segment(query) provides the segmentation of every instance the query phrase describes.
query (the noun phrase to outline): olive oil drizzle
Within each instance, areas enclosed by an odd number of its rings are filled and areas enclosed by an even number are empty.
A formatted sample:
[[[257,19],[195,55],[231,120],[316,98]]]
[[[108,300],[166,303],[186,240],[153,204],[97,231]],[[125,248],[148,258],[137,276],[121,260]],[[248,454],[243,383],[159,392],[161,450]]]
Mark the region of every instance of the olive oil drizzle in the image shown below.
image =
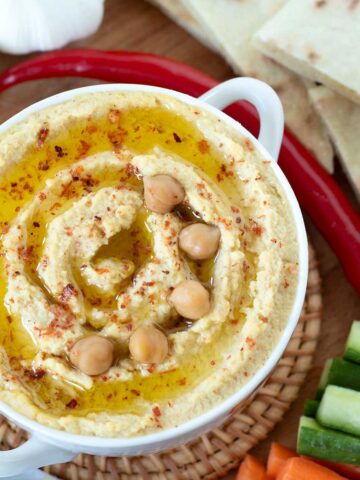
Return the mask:
[[[10,167],[0,182],[0,225],[4,233],[17,214],[45,184],[46,179],[80,159],[96,153],[126,148],[138,154],[149,153],[156,147],[178,155],[202,169],[215,181],[222,170],[221,155],[204,140],[200,132],[193,125],[172,111],[158,107],[153,109],[137,108],[120,112],[119,120],[113,124],[108,118],[86,119],[71,123],[60,133],[50,133],[40,149],[34,138],[34,144],[25,154],[21,164]],[[93,387],[87,391],[73,385],[66,385],[61,381],[48,375],[29,378],[25,376],[24,384],[28,386],[35,403],[57,415],[69,413],[79,415],[106,410],[142,415],[145,402],[156,402],[167,401],[192,388],[207,378],[214,366],[222,362],[226,355],[226,346],[223,351],[218,347],[215,352],[210,349],[203,349],[179,369],[162,373],[153,371],[147,376],[136,374],[131,381],[122,380],[107,382],[102,379],[95,380]],[[137,269],[152,257],[152,234],[147,223],[148,212],[143,208],[130,229],[113,237],[106,246],[100,248],[94,260],[111,256],[130,259]],[[39,350],[19,319],[9,316],[4,304],[4,297],[6,290],[6,280],[3,270],[3,257],[0,257],[0,340],[15,368],[21,360],[31,361]],[[27,225],[28,235],[28,246],[32,247],[32,256],[28,266],[28,273],[32,280],[41,286],[36,270],[41,254],[48,224],[58,213],[67,210],[74,199],[62,204],[56,212],[43,211]],[[110,170],[96,173],[94,185],[75,185],[75,197],[79,198],[84,194],[102,187],[117,184],[120,180]],[[211,286],[215,258],[204,262],[189,261],[189,265],[194,274],[207,286]],[[201,213],[182,207],[176,210],[177,215],[185,222],[201,221]],[[81,275],[75,275],[86,297],[98,297],[99,293],[81,283]],[[226,191],[237,189],[232,178],[225,178],[219,185]],[[134,188],[141,188],[141,181],[131,177],[130,182]],[[230,337],[234,333],[226,324],[223,334]],[[253,277],[253,259],[249,268],[248,283]],[[238,322],[233,328],[240,329],[244,318],[239,314]]]

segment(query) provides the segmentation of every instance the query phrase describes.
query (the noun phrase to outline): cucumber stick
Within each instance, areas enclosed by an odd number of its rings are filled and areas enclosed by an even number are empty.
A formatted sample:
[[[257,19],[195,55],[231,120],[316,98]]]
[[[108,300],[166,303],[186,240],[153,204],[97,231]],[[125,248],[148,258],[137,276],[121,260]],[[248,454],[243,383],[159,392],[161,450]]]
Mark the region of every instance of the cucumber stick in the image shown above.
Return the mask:
[[[315,400],[306,400],[304,404],[304,416],[309,417],[315,418],[318,407],[320,402]]]
[[[336,386],[330,385],[326,388],[317,412],[316,418],[322,425],[355,435],[360,436],[360,392]]]
[[[360,321],[354,321],[351,328],[345,347],[344,358],[353,362],[360,363]]]
[[[312,456],[321,459],[341,463],[360,465],[360,439],[350,435],[325,428],[319,425],[314,419],[306,417],[301,417],[299,431],[298,435],[297,452],[302,455]]]
[[[318,400],[321,398],[327,385],[335,385],[340,386],[354,390],[360,391],[360,365],[355,364],[342,359],[343,358],[335,358],[327,360],[325,364],[323,372],[321,376],[316,396]]]

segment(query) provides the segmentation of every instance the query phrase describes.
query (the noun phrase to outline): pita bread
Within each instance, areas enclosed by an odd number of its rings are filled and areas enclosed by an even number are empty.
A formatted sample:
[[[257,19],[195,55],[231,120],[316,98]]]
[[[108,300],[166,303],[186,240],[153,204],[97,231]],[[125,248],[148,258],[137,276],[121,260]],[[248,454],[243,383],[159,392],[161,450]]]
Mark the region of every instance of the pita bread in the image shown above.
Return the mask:
[[[328,129],[343,165],[344,169],[358,196],[360,199],[360,106],[322,86],[309,90],[310,97],[315,107],[321,116],[325,124]]]
[[[265,22],[283,6],[285,0],[182,0],[184,4],[204,29],[208,37],[215,38],[223,51],[226,58],[236,72],[258,78],[268,83],[276,90],[280,97],[284,108],[286,124],[295,135],[316,157],[329,172],[333,173],[333,152],[331,143],[326,130],[311,104],[309,100],[306,86],[298,76],[264,56],[251,45],[251,37]]]
[[[319,81],[333,90],[360,104],[360,51],[359,47],[360,35],[360,0],[291,0],[254,35],[254,42],[261,51],[290,69],[315,81]]]
[[[211,37],[209,38],[205,33],[200,25],[195,19],[183,5],[180,0],[147,0],[152,4],[160,9],[167,15],[176,23],[183,28],[189,33],[206,46],[211,49],[217,52],[219,50],[218,47]]]

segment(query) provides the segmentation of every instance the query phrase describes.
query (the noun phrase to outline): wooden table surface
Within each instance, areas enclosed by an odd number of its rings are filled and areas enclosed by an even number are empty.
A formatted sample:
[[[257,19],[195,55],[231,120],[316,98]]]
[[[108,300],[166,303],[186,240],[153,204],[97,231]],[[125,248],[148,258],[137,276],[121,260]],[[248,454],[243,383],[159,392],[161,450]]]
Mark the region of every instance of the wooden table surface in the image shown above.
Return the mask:
[[[224,80],[233,77],[232,70],[221,57],[204,47],[155,8],[142,0],[107,0],[105,18],[98,32],[92,36],[71,45],[73,47],[94,47],[102,49],[120,49],[135,50],[156,53],[196,66],[219,80]],[[277,426],[268,439],[254,449],[255,454],[264,459],[271,440],[275,440],[291,447],[295,447],[298,419],[301,414],[304,400],[313,396],[325,358],[341,354],[346,336],[353,319],[360,318],[360,304],[359,297],[346,280],[336,258],[332,253],[326,243],[311,224],[307,222],[309,235],[317,250],[323,281],[324,316],[321,337],[312,369],[306,380],[299,397],[281,423]],[[70,88],[98,83],[92,80],[70,78],[38,81],[18,86],[6,92],[0,94],[0,122],[37,100]],[[25,58],[0,54],[0,72]],[[335,176],[351,196],[350,189],[339,168]]]

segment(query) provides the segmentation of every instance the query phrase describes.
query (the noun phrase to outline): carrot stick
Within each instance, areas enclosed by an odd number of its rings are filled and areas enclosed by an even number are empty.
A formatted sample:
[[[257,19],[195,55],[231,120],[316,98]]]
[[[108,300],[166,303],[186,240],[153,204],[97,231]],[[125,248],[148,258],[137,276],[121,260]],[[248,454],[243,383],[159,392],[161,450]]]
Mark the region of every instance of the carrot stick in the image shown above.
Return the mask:
[[[327,468],[315,463],[310,460],[303,458],[295,457],[288,460],[278,475],[277,474],[276,480],[346,480],[345,478],[332,471]]]
[[[271,478],[275,478],[280,472],[287,460],[293,457],[297,457],[296,452],[279,444],[280,443],[272,442],[267,462],[267,475]]]
[[[241,464],[237,475],[235,480],[266,480],[266,472],[264,466],[254,457],[250,455],[246,455],[245,458]]]

